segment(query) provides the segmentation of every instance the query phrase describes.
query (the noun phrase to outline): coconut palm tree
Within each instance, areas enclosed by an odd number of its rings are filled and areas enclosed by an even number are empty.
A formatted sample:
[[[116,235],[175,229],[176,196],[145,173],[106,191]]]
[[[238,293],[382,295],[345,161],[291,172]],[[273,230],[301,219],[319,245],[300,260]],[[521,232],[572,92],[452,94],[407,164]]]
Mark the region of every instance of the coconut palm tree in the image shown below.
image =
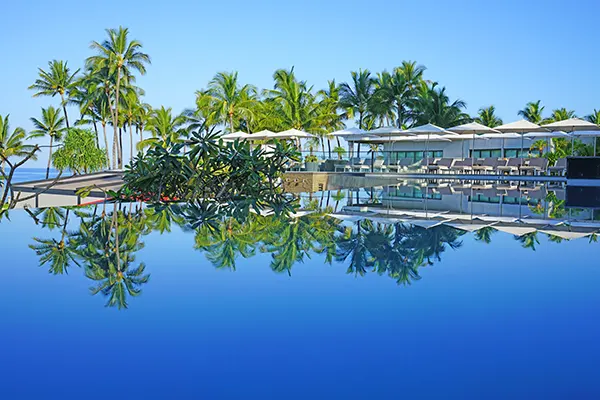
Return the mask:
[[[395,68],[391,74],[386,72],[378,75],[377,88],[373,97],[374,102],[371,103],[371,109],[378,109],[375,105],[379,103],[379,111],[389,115],[395,115],[396,119],[396,126],[399,128],[412,124],[416,117],[415,110],[416,102],[420,87],[424,84],[423,75],[426,69],[424,66],[420,65],[413,61],[403,61],[401,66]]]
[[[9,121],[9,114],[4,117],[0,116],[0,154],[2,162],[2,169],[1,174],[4,174],[6,163],[7,160],[12,157],[23,157],[30,153],[34,148],[34,146],[28,145],[25,144],[26,134],[23,128],[18,127],[11,131]]]
[[[541,124],[545,122],[542,114],[545,107],[541,105],[541,100],[537,100],[539,101],[531,102],[527,103],[525,107],[518,111],[518,115],[524,119],[530,122],[537,124]]]
[[[248,84],[241,86],[238,81],[238,72],[218,72],[209,84],[208,89],[205,93],[214,100],[213,106],[220,117],[223,118],[222,122],[228,125],[230,133],[234,131],[234,120],[245,118],[247,119],[251,117],[252,104],[255,100],[256,94],[256,88]]]
[[[375,90],[375,81],[369,70],[361,70],[351,72],[352,81],[350,84],[345,82],[340,85],[340,106],[352,112],[353,115],[358,115],[358,123],[359,129],[364,129],[364,119],[369,109],[369,102]]]
[[[79,69],[72,74],[65,61],[52,60],[48,63],[49,67],[48,72],[38,67],[38,72],[39,78],[28,88],[37,92],[32,97],[47,96],[55,97],[58,94],[61,98],[61,105],[63,109],[67,129],[70,128],[66,107],[67,103],[65,96],[69,96],[71,90],[74,89],[76,82],[76,76],[79,71]]]
[[[161,106],[162,108],[154,110],[148,122],[148,127],[153,136],[138,143],[138,150],[154,144],[159,144],[165,146],[168,141],[172,143],[178,143],[182,141],[182,136],[186,133],[183,127],[186,121],[185,117],[182,115],[177,115],[173,116],[172,109]]]
[[[475,232],[475,239],[482,242],[487,244],[491,243],[491,238],[493,234],[497,232],[497,230],[490,226],[486,227],[484,227],[480,229]]]
[[[422,85],[421,92],[416,104],[417,120],[419,124],[424,124],[431,123],[444,128],[448,128],[454,126],[463,124],[471,120],[470,116],[463,111],[467,104],[459,98],[451,103],[446,91],[445,87],[438,87],[435,83],[431,85]]]
[[[55,109],[52,105],[45,109],[42,107],[42,116],[41,120],[31,117],[30,119],[35,129],[30,132],[30,137],[35,138],[48,136],[50,140],[49,147],[49,155],[46,173],[46,179],[48,179],[52,156],[53,147],[54,143],[60,141],[64,132],[66,130],[64,126],[65,120],[60,114],[60,109]]]
[[[568,110],[565,108],[560,108],[552,111],[552,113],[549,119],[548,118],[548,122],[556,122],[565,120],[576,117],[574,110]]]
[[[50,267],[49,272],[55,275],[64,274],[68,273],[68,268],[71,263],[80,266],[76,259],[77,254],[76,249],[69,240],[66,240],[67,234],[66,228],[68,223],[70,210],[67,209],[61,228],[61,234],[60,241],[54,238],[50,239],[42,239],[34,236],[34,240],[38,244],[32,244],[28,246],[40,257],[40,266],[50,263]],[[56,216],[60,217],[60,213]]]
[[[540,243],[538,238],[537,236],[538,232],[536,231],[537,232],[528,233],[521,236],[515,236],[515,240],[519,241],[521,244],[523,248],[531,249],[531,250],[535,251],[536,249],[536,245]]]
[[[119,124],[119,111],[121,87],[121,80],[125,78],[125,83],[130,83],[133,79],[132,71],[136,71],[143,75],[146,73],[146,65],[151,63],[150,57],[141,51],[142,45],[138,40],[129,40],[129,32],[128,28],[119,27],[118,29],[107,29],[106,31],[108,38],[101,43],[93,41],[89,47],[97,51],[97,55],[89,57],[86,61],[86,65],[96,71],[103,70],[108,70],[110,75],[116,74],[114,90],[114,102],[110,109],[114,107],[113,118],[114,137],[116,138],[118,134]],[[122,167],[122,158],[119,166]]]
[[[596,109],[595,108],[591,114],[586,116],[585,119],[590,122],[600,125],[600,110]]]
[[[502,119],[495,115],[495,106],[491,105],[491,106],[484,108],[480,108],[478,112],[478,116],[473,119],[477,122],[488,127],[493,128],[502,125],[503,123]]]

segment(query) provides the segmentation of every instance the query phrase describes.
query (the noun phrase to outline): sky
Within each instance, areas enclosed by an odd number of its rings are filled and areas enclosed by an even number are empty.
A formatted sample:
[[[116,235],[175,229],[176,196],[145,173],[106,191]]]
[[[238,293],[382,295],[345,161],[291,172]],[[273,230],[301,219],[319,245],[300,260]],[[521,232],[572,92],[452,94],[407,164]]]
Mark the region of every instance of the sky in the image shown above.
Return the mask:
[[[89,47],[91,40],[103,41],[106,28],[129,27],[132,37],[141,41],[152,62],[146,75],[138,79],[138,84],[146,90],[146,101],[155,107],[165,105],[178,112],[193,105],[195,91],[204,88],[217,71],[238,71],[241,83],[251,83],[261,88],[272,87],[272,74],[276,69],[294,67],[298,78],[306,80],[317,89],[324,87],[331,78],[341,83],[350,79],[350,71],[366,68],[374,72],[392,69],[404,60],[413,60],[427,67],[426,78],[444,85],[452,100],[459,98],[467,102],[467,111],[474,115],[480,107],[495,105],[499,115],[507,122],[518,119],[517,113],[528,101],[542,100],[547,112],[557,107],[567,107],[583,117],[600,107],[597,46],[600,36],[597,26],[600,4],[591,0],[565,2],[545,1],[514,1],[490,2],[468,1],[439,2],[431,1],[291,1],[287,2],[247,1],[209,2],[187,0],[155,3],[148,1],[117,1],[87,2],[64,0],[59,4],[43,1],[10,2],[3,7],[5,17],[0,25],[1,79],[0,115],[10,114],[11,125],[31,129],[30,116],[40,116],[40,108],[59,104],[58,98],[33,99],[28,87],[37,78],[37,67],[45,68],[51,59],[67,60],[72,68],[82,68],[85,58],[93,54]]]

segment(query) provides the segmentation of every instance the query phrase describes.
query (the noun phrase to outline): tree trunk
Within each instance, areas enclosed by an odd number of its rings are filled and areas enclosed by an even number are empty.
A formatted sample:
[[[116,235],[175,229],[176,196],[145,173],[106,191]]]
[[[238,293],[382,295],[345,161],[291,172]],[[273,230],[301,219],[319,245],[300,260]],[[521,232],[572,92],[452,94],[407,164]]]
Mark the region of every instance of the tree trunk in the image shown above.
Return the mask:
[[[62,106],[65,117],[65,121],[67,129],[67,130],[71,128],[70,127],[67,113],[66,106],[64,99],[64,94],[61,93],[61,98]]]
[[[122,128],[119,127],[118,130],[119,134],[118,147],[118,165],[121,170],[123,167],[123,151],[122,132]]]
[[[325,149],[324,140],[322,136],[320,139],[321,143],[323,159],[325,159]]]
[[[115,169],[117,168],[117,147],[118,135],[115,131],[115,133],[113,136],[113,145],[112,143],[113,148],[112,151],[113,155],[112,164],[112,168]]]
[[[110,160],[108,146],[108,142],[106,130],[106,124],[103,120],[101,123],[103,128],[103,132],[105,147],[106,158],[107,166],[108,168],[110,165]]]
[[[52,155],[53,143],[53,137],[54,136],[50,135],[50,142],[49,151],[49,155],[46,173],[46,179],[50,178],[49,177],[49,172],[51,164]]]
[[[118,114],[120,85],[120,80],[121,66],[118,66],[117,71],[117,79],[116,84],[115,99],[114,110],[115,110],[113,118],[114,130],[114,134],[116,139],[119,129],[118,124]],[[121,168],[121,162],[122,154],[120,154],[119,157],[119,165]]]
[[[132,162],[133,158],[133,137],[132,126],[130,122],[129,127],[130,145],[130,163]]]
[[[100,148],[99,143],[99,135],[97,126],[97,122],[95,118],[93,118],[93,125],[96,137],[96,145],[99,149]]]
[[[327,139],[328,151],[329,159],[332,159],[332,157],[331,142],[329,136]]]
[[[229,113],[230,127],[230,133],[233,133],[233,113]]]

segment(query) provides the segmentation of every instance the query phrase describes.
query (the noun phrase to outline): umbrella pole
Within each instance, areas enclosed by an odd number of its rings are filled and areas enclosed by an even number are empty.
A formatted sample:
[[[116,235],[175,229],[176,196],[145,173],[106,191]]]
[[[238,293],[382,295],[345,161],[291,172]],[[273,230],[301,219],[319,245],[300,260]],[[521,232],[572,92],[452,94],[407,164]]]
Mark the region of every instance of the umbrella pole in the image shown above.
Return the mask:
[[[594,143],[594,147],[593,145],[594,150],[593,155],[595,158],[596,154],[597,142],[597,138],[595,137],[593,137]]]
[[[473,155],[474,151],[474,146],[475,134],[473,134],[472,138],[471,151],[470,158],[472,163],[471,168],[473,168],[474,163],[474,159]]]
[[[429,165],[428,151],[429,147],[429,140],[430,134],[428,133],[426,142],[425,153],[426,165]]]
[[[571,156],[574,156],[574,136],[572,136],[571,139],[572,152]]]
[[[522,131],[521,136],[521,147],[520,151],[521,167],[523,164],[523,152],[524,138],[524,134]]]

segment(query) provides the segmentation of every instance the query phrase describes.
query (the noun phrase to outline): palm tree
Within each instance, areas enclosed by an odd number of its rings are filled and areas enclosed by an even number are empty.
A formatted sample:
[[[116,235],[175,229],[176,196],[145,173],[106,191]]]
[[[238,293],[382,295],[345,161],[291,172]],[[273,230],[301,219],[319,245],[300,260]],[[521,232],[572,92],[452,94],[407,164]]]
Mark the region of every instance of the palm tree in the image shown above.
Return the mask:
[[[478,116],[473,119],[477,122],[488,127],[493,128],[502,125],[503,123],[502,119],[495,115],[495,106],[492,105],[486,108],[480,108],[478,112]]]
[[[351,72],[352,81],[351,85],[345,82],[340,85],[340,106],[358,115],[358,121],[359,129],[364,129],[364,119],[369,109],[369,102],[373,94],[375,87],[375,80],[372,78],[369,70],[359,70],[358,72],[354,71]]]
[[[417,101],[416,107],[417,111],[417,119],[420,124],[432,123],[443,128],[448,128],[454,126],[464,124],[472,119],[462,110],[467,107],[465,102],[459,99],[451,102],[446,92],[445,86],[440,88],[435,83],[431,85],[423,85],[421,89],[421,93]]]
[[[600,125],[600,110],[596,109],[594,109],[592,113],[592,114],[586,116],[585,119],[590,122]]]
[[[49,151],[49,155],[46,173],[46,179],[48,179],[52,156],[53,146],[54,142],[58,142],[62,139],[62,135],[65,131],[63,124],[65,123],[65,119],[60,114],[60,109],[56,109],[52,106],[50,106],[46,109],[42,108],[42,116],[41,120],[32,117],[30,119],[35,129],[30,132],[30,137],[42,137],[47,136],[50,138]]]
[[[159,144],[165,147],[168,140],[172,143],[178,143],[182,141],[181,136],[186,133],[183,127],[186,121],[185,117],[181,115],[172,116],[172,109],[161,106],[161,108],[153,111],[148,123],[148,127],[153,136],[138,143],[138,148],[140,149],[155,144]]]
[[[223,122],[229,125],[229,132],[234,132],[234,119],[243,118],[249,118],[251,113],[251,104],[255,101],[256,89],[252,86],[247,84],[242,86],[238,83],[238,72],[233,72],[229,73],[225,72],[218,72],[210,82],[206,93],[213,98],[215,107],[218,114],[224,119]]]
[[[536,249],[536,245],[540,243],[538,238],[537,236],[538,232],[536,231],[537,232],[528,233],[521,236],[515,236],[515,240],[518,240],[521,244],[523,248],[527,248],[532,250],[535,251]]]
[[[568,110],[565,108],[560,108],[552,111],[552,113],[549,119],[549,122],[556,122],[565,120],[576,117],[575,116],[575,112],[572,110]]]
[[[487,244],[491,243],[491,235],[497,232],[497,230],[490,226],[488,226],[480,229],[475,232],[475,240],[483,242]]]
[[[542,115],[545,107],[541,105],[541,100],[537,100],[539,101],[531,102],[527,103],[525,107],[522,110],[518,111],[518,115],[524,119],[530,122],[537,124],[541,124],[545,121]]]
[[[6,161],[12,157],[22,157],[30,153],[34,148],[34,146],[28,145],[25,144],[26,134],[24,129],[19,127],[15,128],[11,133],[9,122],[9,114],[4,117],[0,116],[0,155],[2,159],[2,169],[1,174],[3,175],[5,172]]]
[[[412,123],[416,117],[414,109],[419,91],[424,82],[423,77],[426,68],[413,61],[403,61],[401,67],[396,67],[391,74],[385,72],[379,75],[377,86],[378,86],[373,97],[374,103],[379,105],[379,111],[391,116],[395,115],[396,119],[396,127],[401,128]],[[378,108],[372,102],[372,107]]]
[[[76,80],[75,78],[80,69],[71,74],[66,62],[62,61],[53,60],[49,62],[49,72],[38,67],[38,73],[39,77],[29,89],[38,91],[32,97],[45,96],[51,96],[53,97],[58,94],[61,98],[61,105],[63,109],[67,130],[70,127],[66,107],[67,102],[65,98],[75,86]]]
[[[138,40],[129,40],[128,36],[129,32],[128,28],[119,27],[119,29],[107,29],[106,32],[109,38],[101,43],[94,41],[91,43],[90,47],[98,52],[98,55],[90,57],[86,60],[87,66],[97,70],[107,69],[110,73],[116,73],[116,79],[114,93],[115,97],[113,119],[114,137],[116,138],[118,134],[119,120],[119,111],[121,84],[121,79],[125,77],[126,81],[132,81],[132,71],[134,70],[144,75],[146,71],[146,65],[151,63],[150,57],[141,51],[142,45]],[[120,167],[122,167],[122,158]]]
[[[68,273],[68,267],[71,262],[78,266],[80,266],[76,259],[76,250],[70,241],[65,240],[67,233],[66,227],[67,227],[69,216],[69,209],[67,209],[63,224],[61,228],[61,235],[60,240],[53,239],[42,239],[34,236],[34,240],[37,244],[28,245],[40,258],[40,266],[50,263],[50,267],[49,272],[55,275]]]
[[[328,133],[341,129],[344,127],[343,119],[347,118],[347,114],[344,112],[340,113],[340,89],[334,80],[330,80],[326,89],[322,89],[316,93],[321,99],[319,103],[320,106],[319,111],[324,115],[324,119],[323,123]],[[331,158],[330,136],[327,136],[329,154],[329,158]],[[337,143],[337,147],[342,147],[338,137],[336,137]]]

